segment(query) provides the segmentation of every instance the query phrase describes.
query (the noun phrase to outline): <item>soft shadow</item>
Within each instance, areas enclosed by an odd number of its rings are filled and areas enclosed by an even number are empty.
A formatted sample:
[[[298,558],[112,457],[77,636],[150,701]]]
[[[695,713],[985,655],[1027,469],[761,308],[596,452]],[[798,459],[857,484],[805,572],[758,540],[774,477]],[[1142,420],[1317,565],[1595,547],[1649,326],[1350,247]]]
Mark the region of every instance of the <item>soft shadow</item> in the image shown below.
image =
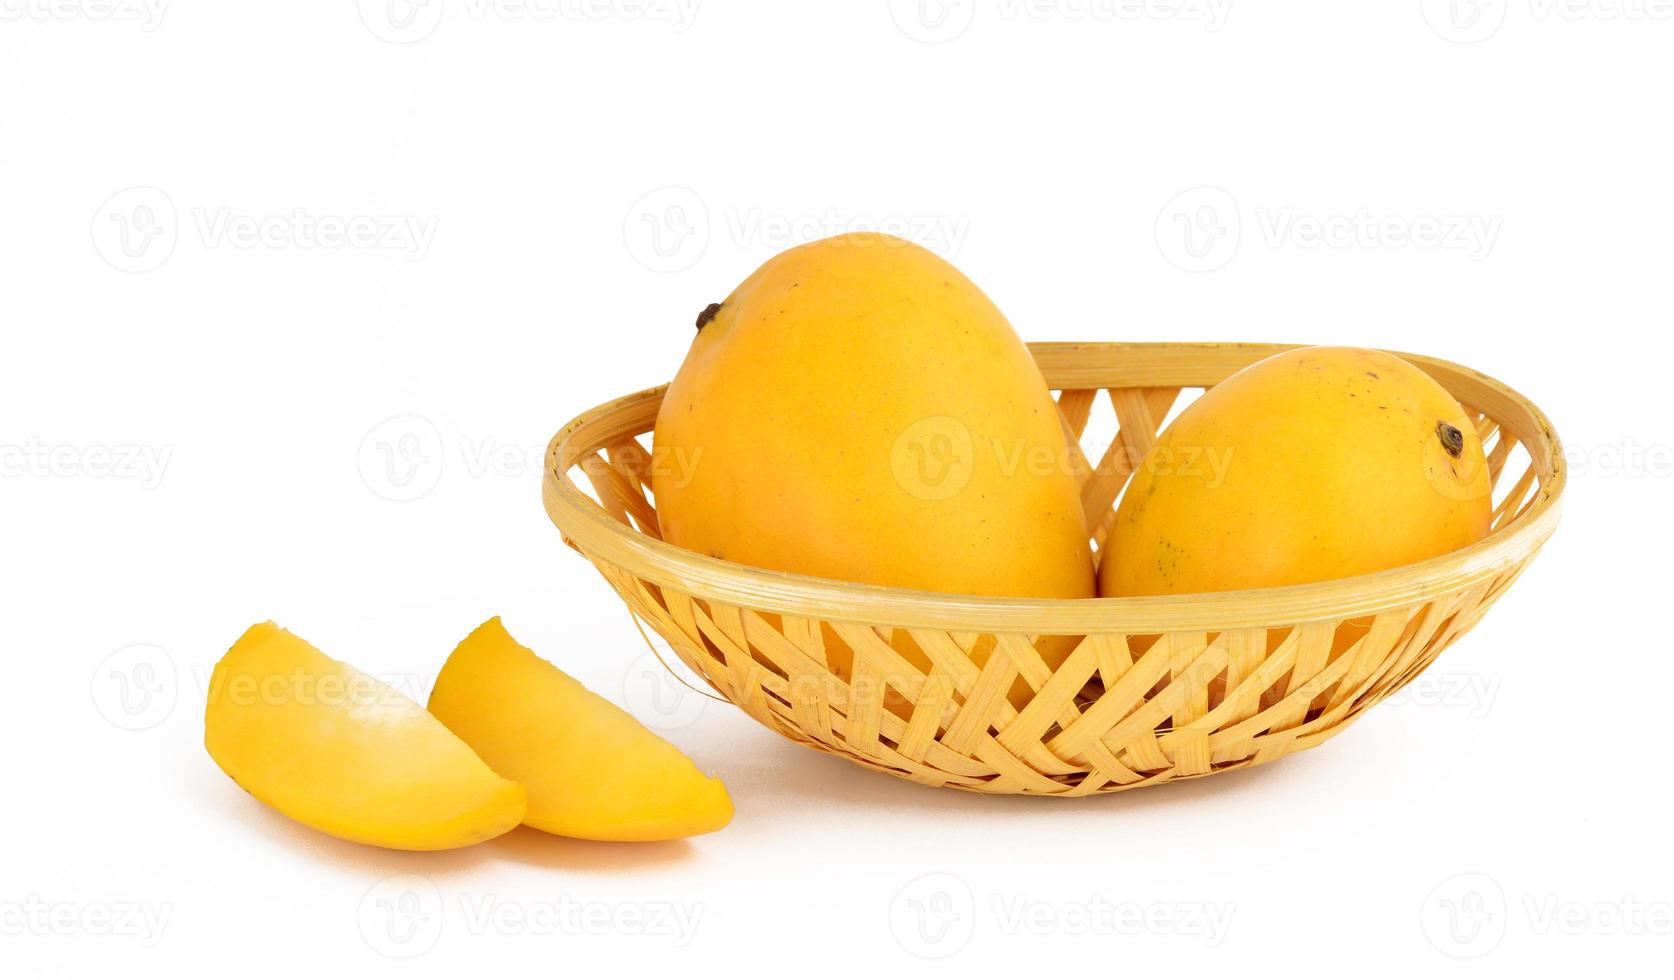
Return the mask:
[[[1228,770],[1202,777],[1171,781],[1131,791],[1108,792],[1080,798],[993,795],[919,784],[889,774],[871,770],[843,758],[780,739],[752,746],[751,765],[731,767],[725,775],[740,802],[740,820],[748,813],[742,802],[748,800],[752,811],[768,813],[842,806],[942,814],[1011,813],[1042,815],[1055,811],[1096,809],[1127,812],[1194,805],[1203,797],[1214,795],[1229,798],[1278,791],[1307,765],[1305,759],[1289,758],[1268,765]]]
[[[553,869],[606,872],[644,869],[675,864],[690,857],[695,851],[688,840],[656,842],[598,842],[559,837],[524,825],[490,842],[484,849],[500,859]]]

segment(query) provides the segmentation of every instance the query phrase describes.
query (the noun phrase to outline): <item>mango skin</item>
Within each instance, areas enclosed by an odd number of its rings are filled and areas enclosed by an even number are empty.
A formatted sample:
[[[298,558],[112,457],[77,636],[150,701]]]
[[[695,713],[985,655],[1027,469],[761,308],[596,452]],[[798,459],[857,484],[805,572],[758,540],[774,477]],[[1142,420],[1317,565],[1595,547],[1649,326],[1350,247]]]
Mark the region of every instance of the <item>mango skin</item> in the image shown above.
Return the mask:
[[[486,622],[460,643],[443,667],[430,698],[430,711],[499,771],[525,784],[529,795],[525,823],[543,831],[569,837],[602,841],[661,841],[710,833],[729,824],[735,810],[722,781],[703,774],[689,759],[626,712],[592,692],[512,638],[497,617]]]
[[[212,675],[205,719],[205,746],[218,765],[251,795],[298,822],[342,839],[396,849],[424,851],[461,847],[493,838],[517,826],[524,816],[524,788],[495,774],[469,747],[421,707],[379,681],[325,655],[300,638],[269,622],[251,626],[218,663]]]
[[[1352,348],[1314,347],[1280,353],[1246,368],[1206,392],[1167,427],[1134,475],[1120,503],[1098,576],[1101,596],[1134,596],[1209,592],[1301,584],[1368,573],[1429,559],[1478,541],[1490,531],[1491,485],[1480,439],[1458,402],[1424,372],[1392,354]],[[1448,452],[1445,425],[1459,433],[1458,456]]]
[[[1028,350],[993,303],[955,267],[923,248],[884,234],[850,234],[795,247],[769,260],[705,316],[683,365],[665,395],[656,424],[653,483],[662,538],[686,549],[757,567],[885,586],[973,595],[1076,598],[1094,594],[1089,539],[1057,409]]]

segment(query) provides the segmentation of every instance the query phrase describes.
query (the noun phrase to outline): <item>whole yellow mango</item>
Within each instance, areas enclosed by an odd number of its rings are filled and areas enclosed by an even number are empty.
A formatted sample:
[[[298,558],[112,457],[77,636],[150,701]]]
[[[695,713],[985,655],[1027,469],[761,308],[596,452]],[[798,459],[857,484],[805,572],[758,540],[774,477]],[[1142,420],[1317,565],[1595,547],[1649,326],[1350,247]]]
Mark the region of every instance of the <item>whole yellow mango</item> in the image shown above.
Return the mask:
[[[843,235],[790,249],[764,264],[725,299],[703,311],[687,358],[665,395],[656,423],[653,486],[663,539],[696,552],[763,568],[904,588],[989,596],[1089,597],[1094,587],[1089,541],[1067,445],[1054,401],[1027,349],[995,305],[955,267],[927,250],[889,235]]]
[[[1100,595],[1125,596],[1207,592],[1299,584],[1363,574],[1431,558],[1482,539],[1489,531],[1491,484],[1479,436],[1457,401],[1427,374],[1393,354],[1361,349],[1318,347],[1283,352],[1249,366],[1208,391],[1168,426],[1131,478],[1102,553]]]

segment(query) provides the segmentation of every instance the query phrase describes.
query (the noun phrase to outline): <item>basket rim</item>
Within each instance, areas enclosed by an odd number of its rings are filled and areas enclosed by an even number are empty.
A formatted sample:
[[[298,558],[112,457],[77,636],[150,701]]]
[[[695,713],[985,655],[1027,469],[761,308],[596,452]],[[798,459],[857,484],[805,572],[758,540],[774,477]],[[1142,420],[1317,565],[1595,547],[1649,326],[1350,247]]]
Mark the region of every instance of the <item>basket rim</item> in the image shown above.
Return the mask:
[[[667,383],[597,405],[567,422],[549,441],[542,482],[543,507],[564,538],[593,562],[606,562],[636,576],[705,600],[784,615],[911,628],[1040,634],[1211,632],[1341,619],[1408,607],[1485,582],[1531,555],[1550,537],[1558,522],[1567,469],[1561,443],[1547,416],[1524,395],[1479,371],[1437,358],[1391,351],[1424,369],[1452,391],[1451,381],[1490,393],[1524,414],[1533,432],[1515,432],[1543,477],[1521,514],[1477,543],[1426,561],[1352,577],[1273,588],[1159,596],[1059,599],[973,596],[895,588],[758,568],[703,555],[674,546],[619,522],[569,477],[571,442],[577,434],[629,410],[641,413],[659,403]],[[1307,344],[1048,342],[1028,345],[1045,372],[1053,361],[1062,369],[1088,354],[1176,353],[1228,363],[1245,362]],[[1110,385],[1090,383],[1051,387],[1104,388]],[[1490,414],[1504,428],[1506,420]]]

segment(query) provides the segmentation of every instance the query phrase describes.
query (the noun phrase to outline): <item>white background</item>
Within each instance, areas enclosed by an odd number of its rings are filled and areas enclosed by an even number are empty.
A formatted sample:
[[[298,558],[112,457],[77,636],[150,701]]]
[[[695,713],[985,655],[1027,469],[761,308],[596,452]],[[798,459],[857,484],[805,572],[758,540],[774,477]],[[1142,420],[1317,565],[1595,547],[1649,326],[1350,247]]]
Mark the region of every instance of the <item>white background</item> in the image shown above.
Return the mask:
[[[1667,409],[1674,15],[1667,2],[1262,3],[758,2],[416,5],[0,0],[0,505],[5,801],[0,810],[0,971],[9,976],[290,976],[386,969],[397,955],[419,974],[741,971],[812,977],[918,970],[937,975],[1361,972],[1452,976],[1478,965],[1640,975],[1674,957],[1674,864],[1668,831],[1670,413]],[[595,571],[563,546],[538,503],[539,454],[551,432],[581,409],[673,376],[698,311],[784,245],[889,222],[956,260],[1031,339],[1244,340],[1350,343],[1430,353],[1481,368],[1531,395],[1557,423],[1574,465],[1563,527],[1519,585],[1417,684],[1324,747],[1257,770],[1080,802],[984,798],[901,783],[787,743],[727,706],[677,696]],[[666,734],[729,784],[739,815],[727,831],[687,843],[607,847],[523,832],[456,854],[410,855],[339,843],[268,813],[217,770],[200,746],[207,670],[246,625],[269,617],[419,697],[456,640],[497,612],[520,638]]]

